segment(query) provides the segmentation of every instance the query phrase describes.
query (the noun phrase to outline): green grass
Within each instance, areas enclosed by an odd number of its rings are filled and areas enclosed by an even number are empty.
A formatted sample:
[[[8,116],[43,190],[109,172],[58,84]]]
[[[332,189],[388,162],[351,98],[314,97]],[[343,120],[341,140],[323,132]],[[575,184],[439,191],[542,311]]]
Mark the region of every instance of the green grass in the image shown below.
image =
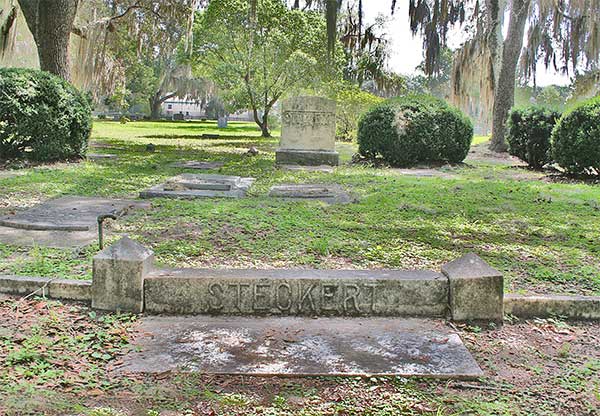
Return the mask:
[[[507,289],[514,292],[528,292],[600,294],[600,187],[586,184],[556,184],[539,180],[539,176],[508,166],[469,161],[469,167],[442,168],[450,177],[408,177],[395,170],[345,164],[330,174],[279,171],[274,164],[274,152],[279,138],[262,139],[256,126],[248,123],[231,123],[228,129],[218,129],[214,122],[133,122],[123,125],[114,122],[98,121],[94,123],[93,140],[116,148],[93,148],[94,153],[115,153],[120,157],[117,161],[88,162],[31,168],[24,175],[1,179],[0,214],[58,195],[93,195],[135,198],[139,191],[182,172],[168,165],[179,160],[216,160],[225,162],[223,168],[210,172],[254,177],[258,179],[246,199],[152,200],[153,209],[124,217],[108,230],[109,241],[119,233],[126,233],[153,249],[160,264],[182,267],[424,268],[437,270],[444,263],[470,251],[476,252],[492,265],[505,273]],[[26,249],[0,245],[0,273],[73,276],[88,279],[93,247],[82,254],[68,250]],[[270,187],[276,183],[340,183],[359,199],[355,204],[330,206],[314,201],[281,201],[266,196]],[[349,161],[355,149],[353,144],[339,143],[344,161]],[[253,158],[245,154],[250,145],[257,147],[261,153]],[[202,133],[221,133],[219,139],[202,139]],[[146,152],[146,143],[156,144],[157,152]]]

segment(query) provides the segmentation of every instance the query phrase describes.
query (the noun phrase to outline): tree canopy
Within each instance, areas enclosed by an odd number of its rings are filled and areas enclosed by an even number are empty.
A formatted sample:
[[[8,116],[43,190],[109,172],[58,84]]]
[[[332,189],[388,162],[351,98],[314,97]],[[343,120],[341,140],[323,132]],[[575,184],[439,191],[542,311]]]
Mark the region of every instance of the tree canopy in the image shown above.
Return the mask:
[[[309,90],[330,77],[338,77],[341,60],[339,54],[329,57],[327,50],[326,21],[320,13],[295,9],[290,10],[282,0],[262,0],[254,4],[245,0],[213,0],[195,21],[193,59],[196,75],[209,77],[218,85],[231,109],[251,108],[256,123],[260,126],[264,136],[269,136],[268,117],[274,104],[283,96],[293,91],[299,92]]]

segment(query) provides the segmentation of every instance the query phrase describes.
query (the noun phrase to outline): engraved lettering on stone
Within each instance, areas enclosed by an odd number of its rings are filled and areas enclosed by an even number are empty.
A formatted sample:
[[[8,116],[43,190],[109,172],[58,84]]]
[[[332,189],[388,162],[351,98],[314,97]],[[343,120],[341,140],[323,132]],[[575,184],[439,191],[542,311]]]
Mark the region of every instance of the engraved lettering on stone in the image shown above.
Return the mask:
[[[223,294],[223,290],[222,286],[218,283],[213,283],[209,285],[209,294],[215,299],[209,299],[209,310],[219,310],[223,308],[223,300],[222,296]],[[211,302],[212,300],[216,300],[216,304]],[[219,294],[216,293],[219,292]]]
[[[355,311],[360,313],[361,312],[359,307],[357,298],[360,291],[358,285],[354,284],[345,284],[344,287],[344,305],[343,303],[344,311],[348,314],[349,310],[348,304],[351,303]]]
[[[292,290],[289,284],[285,283],[280,283],[277,287],[275,292],[276,302],[276,306],[282,311],[289,311],[292,306]],[[281,295],[284,290],[287,291],[287,303],[283,303],[284,296]]]
[[[253,290],[253,296],[252,309],[255,311],[265,311],[270,309],[269,300],[268,289],[271,289],[271,284],[255,284]]]
[[[300,286],[300,293],[301,295],[300,300],[298,306],[298,310],[300,311],[303,309],[304,305],[307,300],[309,301],[310,309],[312,312],[316,311],[315,303],[312,295],[312,291],[315,287],[315,285],[311,284],[306,291],[302,292]]]
[[[337,285],[329,284],[323,284],[321,288],[321,296],[322,300],[321,305],[321,309],[324,311],[334,311],[338,308],[333,304],[335,299],[335,295],[337,291]]]
[[[376,288],[380,285],[377,283],[366,283],[362,285],[367,288],[370,288],[370,297],[369,295],[370,303],[370,312],[375,313],[375,303],[376,295],[375,297]]]
[[[237,283],[235,284],[230,284],[227,286],[231,287],[235,289],[235,300],[234,305],[237,310],[241,312],[242,310],[242,296],[243,288],[247,288],[251,286],[248,284]]]

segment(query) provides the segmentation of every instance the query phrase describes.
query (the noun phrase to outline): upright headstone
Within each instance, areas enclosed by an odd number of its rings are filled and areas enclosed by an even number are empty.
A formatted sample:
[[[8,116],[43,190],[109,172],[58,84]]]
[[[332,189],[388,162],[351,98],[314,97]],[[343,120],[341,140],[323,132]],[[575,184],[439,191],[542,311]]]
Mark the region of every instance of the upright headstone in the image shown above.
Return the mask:
[[[227,116],[221,116],[219,117],[218,118],[218,128],[227,128],[228,124],[228,121]]]
[[[339,155],[335,150],[335,116],[336,106],[335,101],[320,97],[308,96],[301,96],[285,100],[282,105],[282,130],[279,148],[276,152],[276,160],[278,164],[316,165],[339,165]]]
[[[145,276],[151,271],[154,258],[153,252],[125,236],[115,244],[105,249],[93,257],[92,304],[93,308],[113,311],[142,312],[144,303],[143,284]]]

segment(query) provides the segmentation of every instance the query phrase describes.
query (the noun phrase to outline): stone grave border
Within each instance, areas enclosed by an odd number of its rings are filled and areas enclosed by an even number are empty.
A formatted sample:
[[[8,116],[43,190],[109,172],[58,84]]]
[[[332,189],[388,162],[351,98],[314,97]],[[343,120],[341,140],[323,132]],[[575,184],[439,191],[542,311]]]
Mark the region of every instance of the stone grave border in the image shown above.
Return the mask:
[[[252,297],[261,296],[260,287],[280,279],[280,285],[294,273],[306,272],[313,275],[316,280],[320,279],[319,273],[333,273],[325,270],[272,270],[264,271],[253,269],[212,270],[190,269],[182,271],[154,268],[154,252],[126,237],[94,256],[93,280],[59,279],[5,275],[0,275],[0,293],[19,296],[35,295],[55,299],[90,303],[94,308],[113,311],[145,312],[149,314],[164,313],[179,314],[202,313],[197,310],[174,307],[181,299],[182,290],[177,290],[179,284],[184,283],[183,287],[190,288],[191,297],[197,295],[199,290],[217,291],[218,278],[234,286],[236,279],[245,279],[246,283],[254,283]],[[357,273],[357,279],[370,283],[384,279],[379,274],[413,276],[407,280],[412,294],[443,293],[446,289],[447,297],[423,306],[417,305],[411,310],[407,309],[386,315],[377,314],[360,316],[394,316],[447,317],[455,321],[488,321],[501,322],[505,314],[523,318],[562,316],[569,319],[600,320],[600,296],[521,295],[511,294],[504,295],[502,290],[503,276],[474,254],[470,253],[443,266],[442,272],[385,270],[339,271],[335,273]],[[175,297],[157,304],[157,294]],[[353,291],[356,284],[351,276],[345,280]],[[247,315],[278,315],[267,311],[253,314],[251,310]],[[324,316],[355,316],[342,311],[337,314]],[[402,280],[399,284],[405,289],[407,283]],[[206,280],[214,282],[206,287]],[[201,284],[194,287],[193,281]]]

